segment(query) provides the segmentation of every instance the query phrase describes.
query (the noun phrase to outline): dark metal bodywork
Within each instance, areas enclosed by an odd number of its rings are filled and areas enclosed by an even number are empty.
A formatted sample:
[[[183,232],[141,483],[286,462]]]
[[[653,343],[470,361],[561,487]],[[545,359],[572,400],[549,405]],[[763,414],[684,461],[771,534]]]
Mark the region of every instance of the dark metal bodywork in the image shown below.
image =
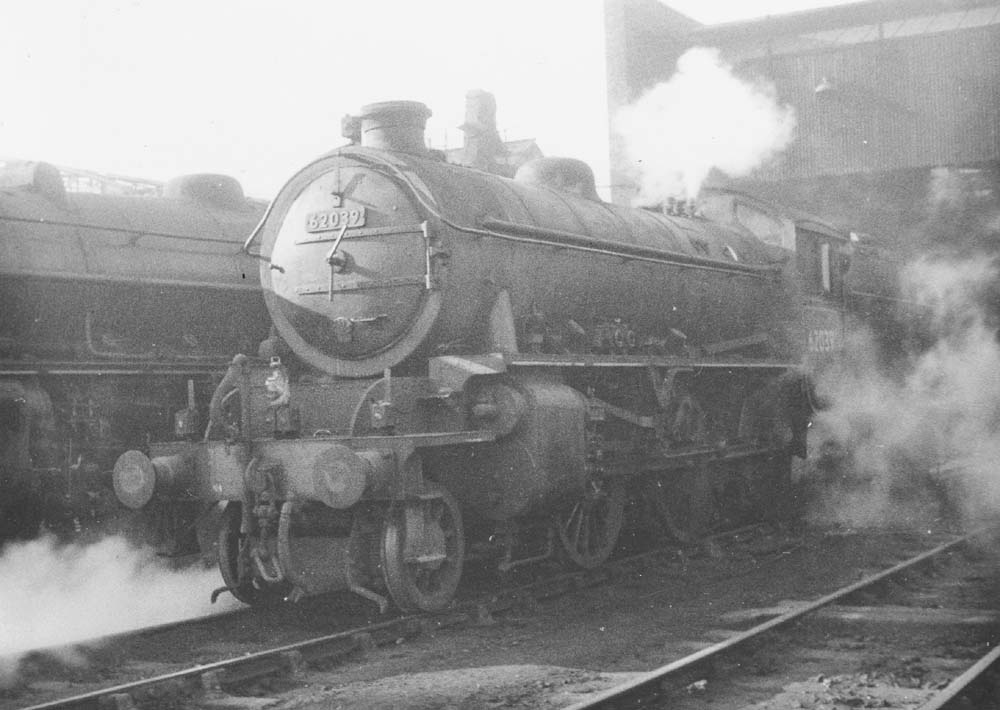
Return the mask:
[[[592,344],[572,342],[569,328],[591,333],[616,319],[628,325],[637,340],[631,351],[669,341],[671,330],[681,333],[688,347],[707,350],[756,335],[769,341],[769,352],[791,358],[796,350],[783,326],[793,319],[782,296],[781,270],[789,255],[756,240],[748,232],[716,226],[708,221],[626,209],[426,159],[351,148],[321,158],[293,179],[277,200],[262,239],[261,252],[271,259],[261,267],[261,279],[277,329],[299,357],[330,374],[352,377],[371,376],[396,365],[419,370],[428,357],[443,354],[472,354],[494,351],[489,316],[501,292],[507,291],[519,348],[527,349],[532,338],[558,340],[565,351],[588,352]],[[326,209],[341,209],[366,207],[366,225],[339,233],[339,228],[316,233],[307,231],[308,215]],[[332,265],[326,260],[334,244],[347,266]]]
[[[42,191],[29,184],[0,189],[0,294],[4,307],[0,338],[5,356],[0,367],[16,367],[11,359],[168,363],[229,360],[235,347],[256,343],[266,332],[266,318],[262,316],[256,264],[238,246],[264,210],[249,202],[221,204],[186,198],[133,197]]]
[[[198,412],[196,403],[207,398],[234,351],[252,348],[267,334],[269,322],[260,292],[256,265],[239,246],[263,212],[262,206],[245,199],[237,182],[222,176],[189,176],[168,186],[166,197],[66,193],[58,171],[45,163],[7,164],[0,172],[0,400],[4,446],[0,452],[5,497],[32,514],[2,528],[0,536],[31,535],[40,523],[65,531],[103,525],[116,516],[117,503],[110,487],[111,468],[119,453],[148,441],[170,439],[178,429],[174,414],[186,410],[180,429],[189,437],[204,425],[205,411]]]
[[[676,207],[670,213],[616,207],[595,199],[592,176],[577,161],[559,160],[540,165],[513,180],[442,162],[424,151],[421,132],[428,109],[411,101],[375,105],[353,128],[377,142],[345,147],[319,158],[290,179],[244,246],[260,261],[260,284],[276,332],[261,346],[267,361],[236,356],[213,394],[205,441],[157,444],[119,458],[114,481],[122,502],[140,508],[150,499],[190,497],[225,508],[219,563],[228,589],[245,601],[345,587],[385,605],[384,590],[404,607],[440,608],[448,602],[460,573],[466,528],[478,543],[506,545],[506,567],[551,555],[556,535],[579,564],[599,564],[615,547],[626,490],[647,490],[667,505],[675,491],[694,500],[702,490],[750,501],[784,489],[790,454],[803,454],[808,410],[801,367],[809,361],[811,322],[842,315],[842,301],[823,291],[823,309],[808,317],[809,293],[795,259],[798,235],[789,221],[787,239],[760,239],[738,222],[721,225]],[[830,255],[846,245],[826,243],[821,281],[832,283]],[[513,549],[523,543],[536,548],[515,562]]]

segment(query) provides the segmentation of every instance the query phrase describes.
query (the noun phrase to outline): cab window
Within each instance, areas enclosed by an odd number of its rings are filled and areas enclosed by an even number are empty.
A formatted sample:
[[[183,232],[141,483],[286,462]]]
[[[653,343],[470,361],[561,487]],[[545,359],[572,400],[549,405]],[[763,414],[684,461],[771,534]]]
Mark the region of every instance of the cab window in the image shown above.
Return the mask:
[[[736,220],[754,234],[757,238],[766,243],[778,246],[783,246],[782,232],[784,226],[781,221],[769,215],[762,211],[741,203],[736,204]]]
[[[843,294],[844,263],[838,241],[830,236],[804,229],[799,229],[797,235],[797,253],[798,271],[804,293],[815,296],[823,296],[839,300]]]

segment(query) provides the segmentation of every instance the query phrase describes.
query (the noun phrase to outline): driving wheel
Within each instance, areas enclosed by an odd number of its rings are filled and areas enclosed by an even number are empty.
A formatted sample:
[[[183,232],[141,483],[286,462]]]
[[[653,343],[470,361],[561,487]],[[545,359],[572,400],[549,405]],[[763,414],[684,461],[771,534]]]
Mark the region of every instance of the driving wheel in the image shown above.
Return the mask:
[[[381,559],[384,578],[391,597],[402,611],[439,611],[447,607],[454,595],[460,579],[464,557],[465,543],[461,515],[455,499],[444,488],[432,487],[416,501],[409,501],[391,510],[385,519],[382,532]]]
[[[707,470],[704,466],[692,469],[665,472],[650,476],[645,487],[647,500],[656,524],[677,541],[683,544],[692,544],[707,533],[713,518],[712,492]]]
[[[624,516],[626,494],[624,485],[621,481],[591,479],[582,494],[568,503],[556,514],[555,524],[563,552],[572,563],[583,568],[593,568],[605,562],[614,550],[622,527]]]

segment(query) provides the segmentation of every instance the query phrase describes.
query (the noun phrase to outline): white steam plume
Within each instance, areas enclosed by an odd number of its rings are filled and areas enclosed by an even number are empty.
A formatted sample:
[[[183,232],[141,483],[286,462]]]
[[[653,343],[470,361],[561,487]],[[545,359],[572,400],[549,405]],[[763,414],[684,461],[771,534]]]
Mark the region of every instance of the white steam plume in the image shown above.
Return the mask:
[[[671,79],[652,88],[634,104],[621,110],[615,120],[616,131],[624,138],[627,154],[641,176],[641,188],[637,201],[643,204],[657,204],[669,198],[694,199],[713,166],[733,177],[744,175],[785,148],[793,138],[796,121],[792,107],[778,105],[773,86],[761,83],[751,83],[737,78],[719,56],[718,50],[696,47],[685,52],[678,60],[676,72]]]
[[[28,542],[8,543],[0,553],[0,686],[15,682],[19,661],[32,650],[68,647],[98,637],[164,623],[222,612],[239,605],[228,596],[214,606],[210,601],[210,592],[222,584],[217,570],[200,567],[174,571],[151,550],[136,548],[121,538],[107,538],[97,543],[61,545],[49,536]],[[73,653],[59,654],[65,660],[73,660]]]
[[[927,521],[927,515],[966,521],[988,514],[995,516],[1000,506],[1000,350],[995,329],[987,325],[983,310],[984,296],[998,277],[997,268],[987,260],[954,260],[924,257],[910,264],[903,272],[902,293],[923,311],[924,326],[935,339],[922,353],[913,356],[902,373],[891,376],[878,367],[871,339],[859,329],[848,342],[848,354],[838,369],[826,372],[818,384],[819,395],[833,404],[817,418],[817,430],[850,454],[850,479],[833,488],[822,503],[818,518],[860,525],[882,522]]]

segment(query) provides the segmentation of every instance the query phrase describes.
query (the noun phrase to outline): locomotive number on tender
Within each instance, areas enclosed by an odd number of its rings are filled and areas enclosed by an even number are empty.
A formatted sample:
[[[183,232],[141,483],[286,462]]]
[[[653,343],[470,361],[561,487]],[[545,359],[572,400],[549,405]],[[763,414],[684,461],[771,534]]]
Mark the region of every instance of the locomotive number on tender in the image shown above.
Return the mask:
[[[356,227],[363,226],[366,221],[366,208],[361,206],[356,208],[311,212],[306,215],[306,232],[319,232],[340,229],[344,227]]]
[[[808,334],[808,340],[807,347],[810,352],[831,352],[836,350],[838,346],[838,341],[837,332],[833,330],[810,330]]]

